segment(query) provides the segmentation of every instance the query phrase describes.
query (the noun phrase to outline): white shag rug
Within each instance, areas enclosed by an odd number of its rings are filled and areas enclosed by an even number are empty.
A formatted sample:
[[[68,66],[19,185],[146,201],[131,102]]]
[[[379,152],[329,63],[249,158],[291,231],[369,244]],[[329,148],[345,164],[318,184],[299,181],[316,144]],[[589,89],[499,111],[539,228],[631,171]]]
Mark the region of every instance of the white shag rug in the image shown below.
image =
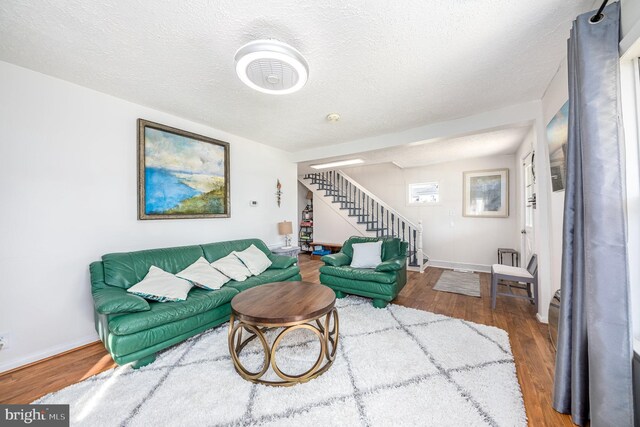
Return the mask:
[[[335,362],[329,370],[314,380],[291,387],[273,387],[253,384],[244,380],[235,372],[227,347],[228,324],[207,331],[161,353],[155,362],[138,370],[125,366],[110,370],[42,398],[33,403],[54,404],[70,404],[71,424],[96,427],[111,426],[247,426],[386,426],[409,425],[432,426],[526,426],[526,416],[507,333],[501,329],[395,305],[382,309],[373,308],[369,300],[349,296],[338,301],[340,340]],[[277,353],[279,367],[289,373],[300,373],[312,365],[318,355],[319,344],[309,331],[296,331],[285,338]],[[248,368],[260,366],[263,360],[255,340],[243,350],[242,360]]]

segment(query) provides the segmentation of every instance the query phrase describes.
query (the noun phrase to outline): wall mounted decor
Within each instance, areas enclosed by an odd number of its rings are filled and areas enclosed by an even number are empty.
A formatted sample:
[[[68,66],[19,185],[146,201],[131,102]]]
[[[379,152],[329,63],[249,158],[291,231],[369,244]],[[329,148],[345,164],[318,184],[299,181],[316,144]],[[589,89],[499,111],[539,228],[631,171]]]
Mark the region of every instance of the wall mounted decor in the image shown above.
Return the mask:
[[[143,220],[152,219],[223,218],[230,216],[229,144],[224,142],[138,118],[138,218]]]
[[[568,124],[569,104],[568,100],[550,121],[546,128],[546,137],[548,142],[551,180],[553,192],[563,191],[565,187],[565,179],[566,151],[568,139]]]
[[[276,187],[277,189],[276,193],[277,204],[279,208],[281,205],[281,200],[282,192],[281,190],[282,186],[279,180],[278,178]]]
[[[509,213],[509,169],[498,169],[496,170],[473,171],[463,172],[463,216],[470,217],[508,217]]]

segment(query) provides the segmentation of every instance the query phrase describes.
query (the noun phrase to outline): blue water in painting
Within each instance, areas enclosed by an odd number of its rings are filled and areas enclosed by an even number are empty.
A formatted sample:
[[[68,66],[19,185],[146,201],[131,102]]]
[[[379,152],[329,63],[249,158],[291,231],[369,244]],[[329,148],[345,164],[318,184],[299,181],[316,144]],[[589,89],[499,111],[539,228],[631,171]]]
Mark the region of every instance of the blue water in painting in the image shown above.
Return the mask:
[[[185,184],[170,171],[160,168],[151,168],[147,167],[145,170],[145,190],[146,214],[160,214],[179,205],[182,201],[202,193]]]

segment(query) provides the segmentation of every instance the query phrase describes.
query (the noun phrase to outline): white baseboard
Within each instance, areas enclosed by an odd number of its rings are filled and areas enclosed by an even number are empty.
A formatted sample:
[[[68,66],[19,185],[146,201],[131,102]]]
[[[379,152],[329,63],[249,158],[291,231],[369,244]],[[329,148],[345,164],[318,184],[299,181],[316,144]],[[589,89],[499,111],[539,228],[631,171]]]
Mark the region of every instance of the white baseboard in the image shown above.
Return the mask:
[[[0,374],[7,371],[59,354],[94,342],[99,341],[99,336],[95,333],[74,341],[49,348],[40,352],[25,356],[12,360],[6,362],[0,363]]]
[[[428,260],[427,266],[437,267],[441,268],[452,269],[458,269],[469,270],[477,272],[484,272],[491,273],[491,265],[476,264],[455,262],[438,260]]]

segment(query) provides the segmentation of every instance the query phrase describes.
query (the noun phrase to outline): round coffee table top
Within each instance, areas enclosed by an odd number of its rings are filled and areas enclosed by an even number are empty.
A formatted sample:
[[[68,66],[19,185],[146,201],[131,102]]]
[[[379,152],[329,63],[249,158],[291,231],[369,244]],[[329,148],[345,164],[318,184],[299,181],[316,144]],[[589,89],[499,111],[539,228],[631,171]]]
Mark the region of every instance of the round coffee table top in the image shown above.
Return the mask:
[[[234,297],[231,302],[232,310],[239,320],[265,326],[272,325],[281,325],[312,320],[325,314],[332,310],[335,303],[335,294],[333,290],[323,285],[297,281],[287,281],[264,284],[244,291]]]

